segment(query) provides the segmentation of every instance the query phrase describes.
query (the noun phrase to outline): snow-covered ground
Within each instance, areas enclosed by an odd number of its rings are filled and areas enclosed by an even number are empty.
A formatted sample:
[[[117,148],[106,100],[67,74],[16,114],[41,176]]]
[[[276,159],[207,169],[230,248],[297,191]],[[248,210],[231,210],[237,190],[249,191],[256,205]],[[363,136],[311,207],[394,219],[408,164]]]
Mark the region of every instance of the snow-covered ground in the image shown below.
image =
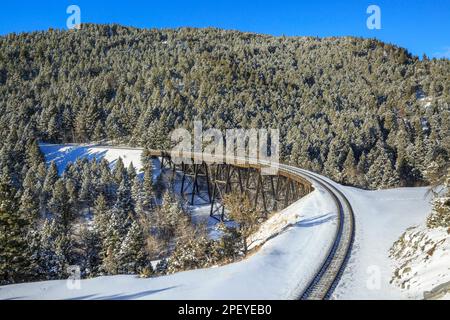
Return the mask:
[[[321,264],[331,243],[336,221],[336,213],[329,195],[317,187],[314,192],[267,220],[253,237],[256,245],[261,245],[260,249],[245,260],[224,266],[183,272],[167,276],[147,279],[141,279],[134,276],[109,276],[81,281],[81,290],[68,290],[65,280],[12,285],[0,287],[0,299],[161,299],[280,299],[291,298],[302,289]],[[429,196],[426,188],[409,188],[374,191],[366,191],[334,184],[349,198],[356,215],[356,238],[350,261],[334,294],[333,299],[388,299],[421,298],[390,283],[395,267],[394,263],[389,257],[389,250],[395,241],[411,226],[422,224],[430,211]],[[104,158],[112,162],[121,156],[126,164],[130,161],[139,168],[141,151],[88,146],[58,146],[42,145],[47,160],[55,160],[60,171],[67,163],[67,159],[74,161],[77,156]],[[199,207],[194,215],[205,216],[205,208]]]
[[[389,251],[393,244],[404,232],[409,227],[423,223],[431,209],[428,188],[404,188],[374,191],[365,191],[354,188],[341,186],[340,188],[351,202],[355,215],[355,223],[356,227],[355,242],[350,260],[342,278],[334,294],[334,299],[403,299],[407,297],[407,293],[403,291],[397,286],[390,283],[394,270],[394,263],[389,257]]]
[[[395,260],[397,267],[394,274],[394,283],[405,291],[409,298],[416,299],[420,299],[424,297],[424,292],[431,291],[439,286],[444,284],[448,292],[445,298],[450,300],[450,239],[449,230],[442,228],[428,229],[424,225],[408,229],[403,236],[397,241],[391,251],[391,255]]]
[[[329,234],[333,231],[335,222],[336,213],[329,196],[320,190],[316,190],[279,214],[289,216],[297,216],[297,222],[274,238],[267,241],[260,250],[245,260],[224,266],[183,272],[171,275],[145,279],[134,276],[111,276],[82,280],[80,289],[69,289],[65,280],[20,284],[0,287],[0,299],[288,299],[305,287],[310,277],[316,270],[325,256],[330,243]]]
[[[86,158],[90,160],[96,159],[98,160],[105,159],[113,166],[120,156],[121,157],[126,168],[132,162],[138,173],[142,169],[141,158],[140,160],[142,150],[136,149],[128,149],[105,147],[94,145],[71,145],[73,144],[66,145],[40,144],[41,151],[44,153],[46,161],[49,162],[54,161],[58,169],[59,174],[61,174],[70,162],[74,162],[79,158]]]

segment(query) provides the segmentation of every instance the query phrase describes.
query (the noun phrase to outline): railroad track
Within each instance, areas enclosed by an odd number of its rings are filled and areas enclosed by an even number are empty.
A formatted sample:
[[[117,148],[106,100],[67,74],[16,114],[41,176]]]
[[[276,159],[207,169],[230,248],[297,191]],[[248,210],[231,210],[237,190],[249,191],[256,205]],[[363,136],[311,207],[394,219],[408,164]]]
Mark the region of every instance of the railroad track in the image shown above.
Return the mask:
[[[318,182],[331,194],[338,209],[338,221],[337,228],[332,246],[328,253],[327,257],[316,274],[302,294],[298,298],[302,300],[315,300],[330,299],[332,294],[338,283],[343,273],[351,254],[351,250],[354,242],[355,224],[353,209],[349,201],[342,192],[330,183],[314,174],[309,173],[301,169],[297,169],[301,172]]]
[[[317,300],[330,299],[344,271],[346,265],[350,257],[352,246],[354,241],[355,223],[353,210],[349,201],[341,191],[318,175],[296,167],[285,165],[280,165],[280,169],[288,171],[294,174],[298,174],[323,187],[332,197],[338,211],[338,220],[337,227],[334,234],[333,241],[325,260],[316,271],[315,276],[311,280],[304,291],[300,293],[296,298],[299,300]]]

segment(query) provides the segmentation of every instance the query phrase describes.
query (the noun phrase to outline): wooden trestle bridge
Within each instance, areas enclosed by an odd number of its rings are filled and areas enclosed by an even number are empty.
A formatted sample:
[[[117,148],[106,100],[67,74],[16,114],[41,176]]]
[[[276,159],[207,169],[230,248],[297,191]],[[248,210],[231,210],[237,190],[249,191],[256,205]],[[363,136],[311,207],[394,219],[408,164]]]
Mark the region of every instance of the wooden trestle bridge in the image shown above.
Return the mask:
[[[223,163],[217,163],[217,158],[202,154],[191,153],[183,154],[150,149],[149,156],[160,159],[162,168],[171,170],[172,184],[176,179],[180,185],[180,194],[193,205],[197,197],[210,204],[210,216],[219,220],[224,220],[225,209],[222,200],[226,194],[236,192],[247,195],[254,207],[265,215],[269,213],[283,209],[313,190],[311,182],[298,175],[278,167],[272,175],[265,172],[269,165],[264,165],[259,162],[251,163],[247,160],[235,158],[231,159],[224,159]]]

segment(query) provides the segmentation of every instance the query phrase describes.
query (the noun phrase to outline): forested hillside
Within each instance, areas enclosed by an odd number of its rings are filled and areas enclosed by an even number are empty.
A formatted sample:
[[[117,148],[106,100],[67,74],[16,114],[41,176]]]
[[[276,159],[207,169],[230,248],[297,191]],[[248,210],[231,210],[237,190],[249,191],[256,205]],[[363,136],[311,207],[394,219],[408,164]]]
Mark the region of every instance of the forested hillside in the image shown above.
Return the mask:
[[[426,167],[434,160],[440,168],[448,162],[450,131],[450,60],[420,60],[401,48],[372,39],[344,38],[276,37],[213,29],[144,30],[113,25],[83,25],[81,30],[36,32],[0,37],[0,83],[1,169],[4,175],[11,176],[20,190],[25,168],[16,155],[25,148],[24,143],[34,138],[49,142],[81,142],[105,139],[113,139],[150,147],[167,147],[168,134],[173,128],[181,126],[189,127],[195,118],[204,120],[204,127],[228,128],[233,127],[278,127],[281,131],[283,160],[324,174],[340,182],[368,188],[377,188],[424,184]]]

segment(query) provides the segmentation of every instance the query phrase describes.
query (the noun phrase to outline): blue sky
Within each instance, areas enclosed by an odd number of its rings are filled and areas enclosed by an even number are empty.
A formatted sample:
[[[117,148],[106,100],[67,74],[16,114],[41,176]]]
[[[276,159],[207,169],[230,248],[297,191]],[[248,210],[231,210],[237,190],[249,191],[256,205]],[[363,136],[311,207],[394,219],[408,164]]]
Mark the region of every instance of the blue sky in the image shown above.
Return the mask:
[[[317,0],[275,1],[211,0],[207,1],[149,0],[145,1],[131,0],[126,1],[104,0],[93,1],[75,0],[57,0],[53,1],[4,1],[0,8],[0,34],[48,29],[53,28],[65,29],[68,16],[66,10],[69,5],[76,4],[81,8],[81,23],[113,23],[146,28],[164,28],[185,26],[198,27],[214,27],[277,35],[302,36],[340,36],[349,35],[375,38],[407,48],[412,53],[420,56],[424,53],[431,57],[450,57],[450,0],[376,0],[368,1],[364,0],[332,1]],[[381,12],[381,30],[369,30],[366,25],[367,16],[366,9],[371,4],[379,5]]]

